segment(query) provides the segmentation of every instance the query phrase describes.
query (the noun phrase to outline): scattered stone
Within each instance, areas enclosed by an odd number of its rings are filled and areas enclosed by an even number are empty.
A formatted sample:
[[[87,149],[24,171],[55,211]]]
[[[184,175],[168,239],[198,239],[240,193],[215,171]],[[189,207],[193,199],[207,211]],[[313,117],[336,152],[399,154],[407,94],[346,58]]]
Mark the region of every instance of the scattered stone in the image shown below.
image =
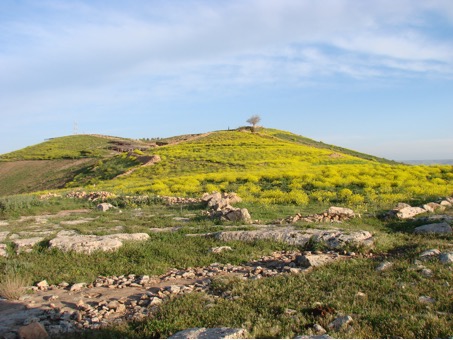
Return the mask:
[[[440,254],[439,257],[440,262],[444,264],[452,264],[453,262],[453,252],[445,252]]]
[[[447,223],[445,221],[441,223],[428,224],[426,225],[420,226],[414,229],[414,233],[419,234],[431,233],[444,234],[451,234],[452,230],[451,226]]]
[[[351,316],[347,315],[348,316],[340,316],[338,317],[332,322],[328,325],[328,328],[336,331],[340,331],[340,330],[348,325],[353,322],[353,318]]]
[[[314,324],[313,326],[313,330],[316,334],[321,335],[326,334],[324,333],[328,333],[327,332],[322,326],[318,324]]]
[[[357,292],[355,296],[358,298],[364,299],[368,296],[364,293],[359,291],[360,292]]]
[[[430,249],[423,252],[418,256],[421,258],[437,256],[440,254],[440,250],[436,249]]]
[[[9,256],[8,255],[7,250],[7,245],[5,244],[0,244],[0,256],[5,257]]]
[[[440,203],[441,206],[447,207],[451,207],[452,205],[452,203],[448,200],[442,200]]]
[[[393,263],[386,261],[385,261],[381,263],[376,267],[377,272],[378,271],[383,271],[387,270],[393,266]]]
[[[215,253],[220,253],[226,251],[232,251],[233,249],[231,247],[227,246],[220,246],[218,247],[214,247],[210,249],[210,252]]]
[[[37,286],[39,290],[47,290],[49,287],[49,285],[47,281],[45,280],[43,280],[39,282],[35,285]]]
[[[193,328],[184,330],[176,333],[169,337],[169,339],[241,339],[246,338],[248,332],[244,329],[230,328],[222,327],[220,328]]]
[[[419,302],[425,304],[432,304],[436,302],[436,300],[435,299],[428,296],[420,296],[419,298]]]
[[[305,255],[297,256],[296,259],[296,264],[302,267],[318,267],[334,261],[340,259],[340,257],[339,256],[335,256],[331,254],[321,254],[319,255]]]
[[[408,219],[423,213],[426,213],[426,210],[422,208],[418,207],[409,207],[411,206],[407,207],[397,210],[396,215],[398,218],[403,219]]]
[[[293,338],[295,339],[335,339],[333,338],[327,334],[323,334],[321,335],[307,335],[297,336]]]
[[[76,292],[82,290],[86,285],[86,283],[75,283],[77,284],[73,284],[70,289],[71,292]]]
[[[22,239],[17,239],[13,241],[13,242],[17,248],[17,251],[18,253],[23,251],[28,252],[32,251],[33,246],[38,243],[44,240],[44,238],[42,237],[32,237],[34,238]]]
[[[3,231],[5,232],[0,232],[0,242],[4,241],[7,237],[10,232],[8,231]],[[0,225],[1,227],[1,223]]]
[[[431,203],[424,204],[423,207],[426,211],[431,212],[440,211],[444,211],[445,209],[445,207],[440,204],[433,202],[429,202]]]
[[[38,322],[33,322],[28,325],[19,328],[18,333],[19,337],[23,339],[45,339],[50,337],[42,324]]]
[[[432,270],[427,268],[423,268],[420,272],[420,274],[424,277],[428,278],[433,276],[433,272]]]
[[[107,211],[112,208],[114,208],[114,206],[109,203],[100,203],[102,204],[98,204],[96,208],[98,208],[96,209],[104,212]]]

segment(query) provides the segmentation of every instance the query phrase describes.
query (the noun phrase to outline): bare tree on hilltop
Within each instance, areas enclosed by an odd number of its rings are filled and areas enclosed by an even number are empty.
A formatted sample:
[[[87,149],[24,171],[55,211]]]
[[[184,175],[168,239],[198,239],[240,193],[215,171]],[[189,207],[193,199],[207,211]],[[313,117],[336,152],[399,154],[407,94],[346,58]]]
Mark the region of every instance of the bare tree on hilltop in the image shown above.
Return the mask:
[[[250,117],[246,122],[252,125],[252,132],[255,132],[257,124],[261,121],[261,117],[258,115],[254,115]]]

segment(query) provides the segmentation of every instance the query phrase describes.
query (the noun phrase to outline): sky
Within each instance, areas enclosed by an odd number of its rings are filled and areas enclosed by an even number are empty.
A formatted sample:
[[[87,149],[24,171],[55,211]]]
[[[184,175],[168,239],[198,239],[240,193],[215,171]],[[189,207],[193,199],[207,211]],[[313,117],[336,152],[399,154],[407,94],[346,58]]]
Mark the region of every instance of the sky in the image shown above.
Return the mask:
[[[0,0],[0,154],[42,142],[47,138],[83,133],[95,133],[133,138],[151,138],[243,127],[250,116],[259,115],[263,126],[285,130],[324,142],[395,160],[453,159],[453,1],[449,0],[227,0],[208,1],[196,0],[85,0]]]

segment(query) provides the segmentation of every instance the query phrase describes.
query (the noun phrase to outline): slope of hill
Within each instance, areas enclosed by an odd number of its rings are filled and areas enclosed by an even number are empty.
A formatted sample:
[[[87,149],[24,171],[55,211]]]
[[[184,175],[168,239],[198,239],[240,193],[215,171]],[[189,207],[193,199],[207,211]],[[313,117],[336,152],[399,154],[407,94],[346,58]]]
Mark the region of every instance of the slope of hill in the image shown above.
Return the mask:
[[[203,192],[220,191],[237,191],[247,202],[305,204],[311,201],[320,202],[346,203],[352,205],[360,205],[377,202],[384,204],[405,200],[422,200],[432,197],[450,195],[453,190],[451,166],[412,166],[396,163],[335,146],[330,146],[284,131],[262,128],[257,134],[244,129],[180,136],[166,139],[164,143],[150,149],[152,144],[113,137],[99,136],[73,136],[57,138],[44,143],[1,156],[0,159],[44,159],[96,157],[97,161],[58,175],[59,180],[35,183],[10,179],[19,177],[10,175],[4,188],[21,188],[14,191],[3,190],[3,194],[62,187],[65,181],[67,186],[91,189],[88,185],[95,184],[97,189],[128,193],[149,193],[159,195],[200,196]],[[131,153],[134,149],[137,154],[150,157],[156,154],[161,161],[145,166]]]
[[[0,162],[0,196],[18,194],[50,189],[63,188],[78,172],[94,163],[94,159],[79,159],[77,160],[40,160],[26,161]]]
[[[148,145],[142,142],[123,138],[114,137],[99,135],[73,135],[63,137],[53,138],[39,144],[27,147],[23,149],[6,154],[0,155],[0,161],[31,160],[66,159],[93,158],[101,158],[111,156],[119,152],[137,149],[149,149]]]

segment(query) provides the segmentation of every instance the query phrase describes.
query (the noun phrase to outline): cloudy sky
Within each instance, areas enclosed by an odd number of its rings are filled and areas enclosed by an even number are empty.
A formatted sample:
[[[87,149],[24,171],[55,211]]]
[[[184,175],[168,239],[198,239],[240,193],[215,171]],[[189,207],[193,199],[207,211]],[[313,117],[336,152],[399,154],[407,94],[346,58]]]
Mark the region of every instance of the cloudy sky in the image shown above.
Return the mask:
[[[168,136],[240,127],[251,115],[260,114],[264,126],[287,130],[321,141],[396,160],[453,158],[453,1],[449,0],[277,0],[180,1],[166,0],[88,0],[84,1],[42,0],[0,0],[0,154],[54,137],[72,134],[76,123],[78,133],[98,133],[132,138]]]

